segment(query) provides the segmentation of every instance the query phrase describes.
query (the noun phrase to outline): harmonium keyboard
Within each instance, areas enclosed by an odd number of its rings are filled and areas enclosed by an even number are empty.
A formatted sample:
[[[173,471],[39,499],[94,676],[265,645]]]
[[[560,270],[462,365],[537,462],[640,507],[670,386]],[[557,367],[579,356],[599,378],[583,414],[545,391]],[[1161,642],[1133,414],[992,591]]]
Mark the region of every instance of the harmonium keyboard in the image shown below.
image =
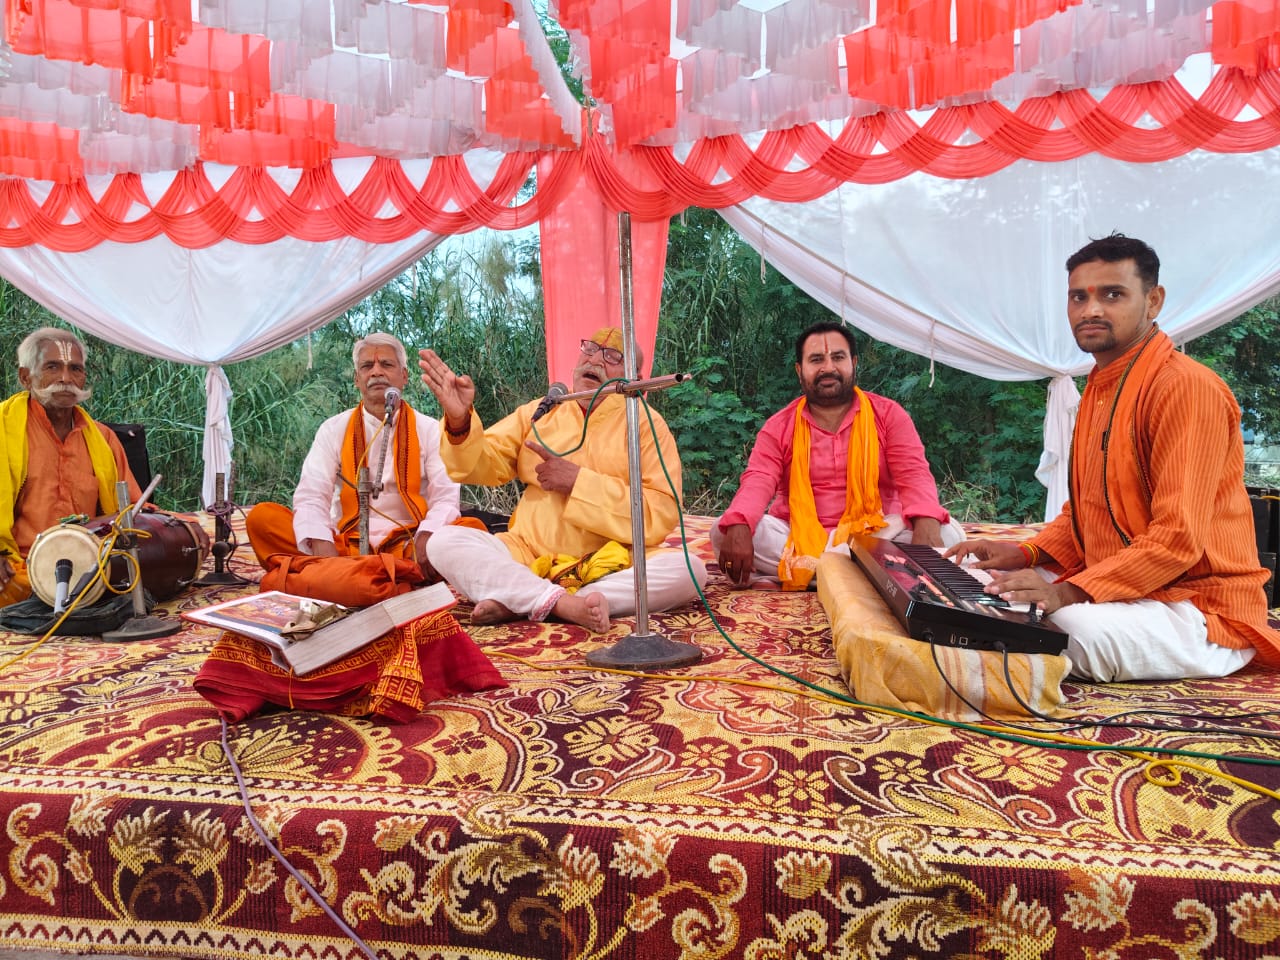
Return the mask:
[[[1067,634],[1025,604],[1013,605],[984,590],[983,571],[972,572],[944,557],[932,547],[857,535],[848,543],[853,558],[911,637],[922,641],[960,648],[1028,653],[1060,654],[1066,648]]]

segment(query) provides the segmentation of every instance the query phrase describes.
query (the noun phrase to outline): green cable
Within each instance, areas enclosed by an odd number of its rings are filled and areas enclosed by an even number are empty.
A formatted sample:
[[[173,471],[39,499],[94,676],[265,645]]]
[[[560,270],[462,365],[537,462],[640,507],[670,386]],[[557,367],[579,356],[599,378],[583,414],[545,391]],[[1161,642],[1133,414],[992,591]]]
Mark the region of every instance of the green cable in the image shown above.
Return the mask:
[[[1166,756],[1195,758],[1223,763],[1237,763],[1268,766],[1280,766],[1280,759],[1240,756],[1229,756],[1207,752],[1157,746],[1128,747],[1105,744],[1070,744],[1007,732],[964,721],[952,720],[924,713],[863,702],[847,694],[827,688],[777,667],[746,651],[723,629],[698,582],[690,559],[681,498],[663,457],[650,406],[644,396],[637,396],[646,415],[660,465],[667,483],[676,503],[682,550],[691,580],[702,604],[716,630],[739,655],[792,682],[835,700],[854,706],[938,725],[971,732],[1002,740],[1041,748],[1085,752],[1111,751],[1129,754],[1154,753]],[[556,451],[544,442],[533,425],[536,440],[555,456],[565,456],[581,448],[584,443],[590,412],[601,392],[611,383],[624,382],[620,377],[603,382],[593,396],[584,420],[580,440],[576,446],[562,453]]]
[[[804,687],[850,705],[882,711],[887,710],[895,715],[982,734],[1004,740],[1044,748],[1053,748],[1085,752],[1112,751],[1127,753],[1159,753],[1163,755],[1195,758],[1227,763],[1241,763],[1280,767],[1280,759],[1253,758],[1242,756],[1228,756],[1206,752],[1156,746],[1142,747],[1127,747],[1104,744],[1067,744],[995,730],[976,724],[952,720],[923,713],[866,703],[846,694],[823,687],[766,662],[741,648],[723,629],[698,583],[690,561],[680,496],[676,495],[682,549],[691,578],[702,604],[715,628],[735,652],[772,672]],[[642,396],[641,401],[647,415],[657,454],[669,487],[675,496],[676,491],[656,439],[656,429],[649,406]]]

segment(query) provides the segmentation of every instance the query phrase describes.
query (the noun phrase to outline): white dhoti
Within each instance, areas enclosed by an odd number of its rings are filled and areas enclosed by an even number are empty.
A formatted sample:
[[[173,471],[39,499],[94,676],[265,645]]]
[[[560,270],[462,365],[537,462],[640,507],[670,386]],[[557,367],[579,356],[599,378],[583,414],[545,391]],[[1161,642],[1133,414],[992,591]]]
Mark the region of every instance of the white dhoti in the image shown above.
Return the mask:
[[[432,566],[455,588],[472,601],[494,600],[524,619],[545,620],[565,589],[543,578],[513,558],[503,541],[488,532],[461,526],[447,526],[433,533],[428,542],[428,557]],[[692,600],[705,585],[707,577],[706,567],[698,557],[678,550],[662,549],[645,554],[647,608],[655,612],[670,609]],[[598,593],[606,598],[611,618],[636,613],[635,567],[628,567],[582,586],[577,596]]]
[[[1204,614],[1189,600],[1167,603],[1151,600],[1072,604],[1059,609],[1047,618],[1068,633],[1067,655],[1072,663],[1071,676],[1098,682],[1129,681],[1155,681],[1228,676],[1249,663],[1256,652],[1253,648],[1231,649],[1209,642]]]

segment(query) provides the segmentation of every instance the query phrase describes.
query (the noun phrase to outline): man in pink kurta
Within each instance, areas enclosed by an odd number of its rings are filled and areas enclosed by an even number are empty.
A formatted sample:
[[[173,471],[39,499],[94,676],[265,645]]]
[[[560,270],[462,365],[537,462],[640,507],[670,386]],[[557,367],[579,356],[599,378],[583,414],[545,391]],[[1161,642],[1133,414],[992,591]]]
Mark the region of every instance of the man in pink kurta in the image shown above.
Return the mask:
[[[878,447],[878,463],[873,473],[885,525],[876,531],[877,536],[909,539],[937,546],[960,541],[964,534],[939,502],[936,483],[928,465],[922,443],[909,415],[899,404],[883,396],[855,389],[857,352],[852,333],[842,324],[826,322],[814,325],[798,336],[796,347],[796,370],[804,395],[768,419],[758,435],[733,501],[712,529],[712,543],[724,572],[736,586],[746,586],[753,572],[774,577],[792,525],[791,477],[797,407],[804,402],[800,415],[808,424],[810,437],[809,480],[818,520],[828,533],[835,530],[845,512],[850,468],[850,434],[863,401],[871,404]]]

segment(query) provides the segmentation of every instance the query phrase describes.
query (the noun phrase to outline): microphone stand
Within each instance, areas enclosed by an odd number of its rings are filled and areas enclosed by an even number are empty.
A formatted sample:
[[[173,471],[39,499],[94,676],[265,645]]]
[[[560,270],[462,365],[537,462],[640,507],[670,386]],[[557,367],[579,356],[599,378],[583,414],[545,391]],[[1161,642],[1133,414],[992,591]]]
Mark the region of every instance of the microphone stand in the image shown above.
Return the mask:
[[[359,554],[363,556],[370,554],[369,543],[369,515],[372,486],[368,466],[360,466],[358,473],[357,489],[358,507],[358,524]]]
[[[128,483],[124,481],[118,481],[116,494],[118,503],[124,504],[114,524],[124,545],[132,560],[134,580],[131,592],[133,614],[116,629],[102,633],[102,639],[106,641],[123,641],[158,638],[175,634],[181,627],[181,623],[148,615],[135,534],[126,532],[132,525],[133,516],[147,500],[162,478],[157,474],[139,498],[137,505],[129,505]]]
[[[386,453],[395,415],[395,409],[389,406],[384,412],[383,426],[374,465],[374,472],[371,479],[368,465],[360,467],[357,489],[359,520],[360,555],[368,555],[371,551],[369,540],[370,505],[372,499],[380,495],[383,487],[382,478]]]
[[[609,384],[596,390],[586,390],[568,393],[555,397],[544,398],[544,402],[548,400],[553,405],[572,400],[581,400],[593,398],[598,393],[602,396],[612,393],[619,393],[630,398],[642,393],[670,388],[690,379],[691,375],[687,373],[676,373],[662,376],[639,379],[629,379]],[[631,367],[624,365],[624,373]]]
[[[593,651],[586,656],[587,663],[593,666],[636,670],[672,669],[697,663],[702,659],[702,650],[696,645],[672,640],[650,632],[646,576],[646,562],[639,433],[640,428],[639,393],[652,388],[640,386],[643,381],[636,380],[636,353],[632,294],[630,214],[623,211],[618,213],[620,293],[624,346],[624,376],[633,386],[621,388],[625,394],[632,535],[632,555],[635,591],[636,623],[634,632],[606,648]],[[662,386],[672,386],[686,375],[676,374],[669,378],[652,378],[656,380],[672,380]]]
[[[229,519],[236,506],[230,499],[226,473],[215,474],[216,501],[205,510],[215,519],[214,538],[210,550],[214,563],[214,569],[193,583],[197,586],[207,586],[246,583],[250,582],[228,569],[228,562],[235,549],[235,545],[231,542],[233,533]]]

